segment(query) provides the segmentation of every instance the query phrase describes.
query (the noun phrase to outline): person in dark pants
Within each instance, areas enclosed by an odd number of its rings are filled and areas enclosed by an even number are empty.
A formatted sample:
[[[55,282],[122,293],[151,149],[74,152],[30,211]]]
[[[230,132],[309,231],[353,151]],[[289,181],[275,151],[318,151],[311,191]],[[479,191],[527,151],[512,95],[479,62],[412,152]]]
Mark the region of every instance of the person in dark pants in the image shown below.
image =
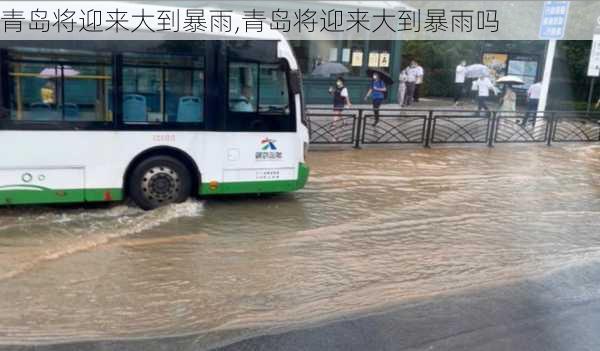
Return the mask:
[[[489,113],[489,109],[486,104],[486,100],[488,99],[490,90],[495,94],[496,92],[495,88],[488,77],[482,76],[475,82],[477,89],[478,95],[477,99],[478,105],[478,116],[482,110],[484,110]]]
[[[374,73],[372,79],[371,85],[365,97],[365,101],[371,96],[373,107],[374,115],[375,119],[373,125],[374,127],[379,121],[379,109],[384,99],[387,89],[384,82],[382,81],[377,73]]]
[[[457,106],[463,96],[465,89],[465,78],[466,61],[462,60],[460,64],[456,67],[455,78],[455,86],[454,105]]]
[[[416,78],[415,86],[414,91],[414,102],[419,102],[421,86],[423,83],[424,76],[424,72],[423,68],[419,64],[415,62]]]
[[[537,82],[531,85],[528,90],[527,95],[527,111],[521,124],[522,126],[526,126],[528,121],[531,117],[535,126],[536,112],[538,108],[539,100],[541,93],[541,82]]]
[[[418,72],[416,63],[413,59],[410,64],[405,70],[406,74],[406,90],[404,100],[404,106],[410,106],[414,102],[415,90]]]

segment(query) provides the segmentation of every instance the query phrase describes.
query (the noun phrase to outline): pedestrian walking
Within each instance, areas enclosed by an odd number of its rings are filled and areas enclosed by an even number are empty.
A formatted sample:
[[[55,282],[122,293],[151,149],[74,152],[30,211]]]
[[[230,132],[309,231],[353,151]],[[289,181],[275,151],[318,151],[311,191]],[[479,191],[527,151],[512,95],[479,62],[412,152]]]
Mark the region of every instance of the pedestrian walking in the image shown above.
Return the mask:
[[[351,107],[351,102],[349,96],[348,90],[345,86],[345,80],[341,77],[336,78],[336,83],[335,87],[330,87],[329,92],[333,97],[333,106],[334,114],[333,125],[333,129],[336,130],[340,127],[339,125],[339,121],[342,120],[341,124],[343,128],[344,122],[342,118],[342,113],[345,107]]]
[[[399,76],[398,85],[399,83],[398,90],[398,103],[401,107],[404,106],[404,102],[407,88],[406,86],[407,76],[406,69],[400,72]]]
[[[422,67],[417,63],[415,61],[416,65],[416,77],[414,93],[414,102],[419,102],[419,100],[421,92],[421,86],[423,82],[424,76],[424,71]]]
[[[406,89],[404,101],[404,106],[409,106],[413,101],[416,82],[417,78],[417,74],[416,63],[415,61],[411,61],[410,65],[405,69],[406,75]]]
[[[461,99],[465,91],[466,71],[466,61],[462,60],[456,68],[455,75],[455,85],[454,106],[458,106]]]
[[[516,103],[517,97],[515,92],[510,85],[506,84],[504,89],[504,93],[501,102],[500,110],[506,112],[511,112],[506,115],[513,115],[514,118],[514,112],[516,112]]]
[[[534,124],[535,124],[536,114],[538,108],[539,100],[541,93],[541,88],[542,84],[538,81],[529,87],[527,93],[527,111],[521,124],[522,126],[526,126],[529,119],[532,118]]]
[[[482,109],[489,113],[489,109],[486,104],[486,101],[489,97],[489,92],[492,91],[496,95],[496,91],[489,77],[485,76],[480,76],[475,84],[477,88],[478,115]]]
[[[385,83],[381,79],[378,73],[373,73],[371,85],[364,99],[366,102],[369,97],[371,97],[375,119],[373,125],[374,127],[379,121],[379,110],[382,103],[385,97],[387,90]]]

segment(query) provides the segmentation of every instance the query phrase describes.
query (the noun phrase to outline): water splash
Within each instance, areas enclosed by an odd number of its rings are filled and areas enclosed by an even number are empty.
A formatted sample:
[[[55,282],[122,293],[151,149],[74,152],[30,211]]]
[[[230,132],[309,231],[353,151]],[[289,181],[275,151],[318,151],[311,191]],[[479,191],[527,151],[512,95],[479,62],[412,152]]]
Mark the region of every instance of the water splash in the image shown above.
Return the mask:
[[[201,216],[203,206],[202,202],[191,200],[180,204],[175,204],[157,209],[153,211],[143,211],[135,207],[124,205],[118,205],[105,209],[76,209],[69,211],[54,210],[45,212],[36,209],[34,214],[20,214],[15,222],[0,229],[0,234],[17,228],[24,231],[43,225],[47,232],[45,236],[50,242],[42,246],[42,250],[30,252],[27,262],[23,262],[4,272],[0,271],[0,280],[11,278],[18,274],[25,272],[46,261],[53,260],[83,251],[91,250],[112,240],[140,233],[154,228],[178,218]],[[3,252],[0,261],[9,259],[10,252]],[[60,234],[67,232],[66,236]]]

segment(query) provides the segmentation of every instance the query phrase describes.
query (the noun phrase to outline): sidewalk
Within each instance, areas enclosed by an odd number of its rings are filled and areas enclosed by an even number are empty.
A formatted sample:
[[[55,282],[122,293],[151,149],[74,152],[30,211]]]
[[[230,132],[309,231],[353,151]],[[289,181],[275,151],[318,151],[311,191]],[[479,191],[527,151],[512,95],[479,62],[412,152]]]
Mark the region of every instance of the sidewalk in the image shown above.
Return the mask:
[[[439,110],[453,109],[460,110],[477,110],[477,103],[473,99],[467,98],[463,99],[459,105],[460,106],[455,106],[452,98],[430,98],[426,97],[420,99],[419,103],[414,103],[407,107],[402,107],[395,102],[388,102],[381,105],[381,110],[390,109],[419,109],[428,110],[432,109]],[[309,110],[311,109],[329,109],[333,106],[329,104],[312,104],[307,106]],[[362,108],[371,108],[372,105],[361,100],[359,104],[352,104],[351,108],[359,109]],[[499,105],[496,101],[497,99],[491,98],[487,103],[487,105],[491,110],[495,110],[499,109]],[[525,107],[517,106],[517,111],[525,111]]]

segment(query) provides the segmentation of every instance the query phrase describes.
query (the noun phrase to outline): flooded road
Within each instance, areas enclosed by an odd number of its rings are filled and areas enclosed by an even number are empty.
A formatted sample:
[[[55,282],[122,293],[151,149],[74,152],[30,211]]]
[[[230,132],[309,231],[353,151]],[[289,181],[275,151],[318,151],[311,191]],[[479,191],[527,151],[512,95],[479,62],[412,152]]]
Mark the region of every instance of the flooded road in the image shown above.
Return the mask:
[[[146,213],[123,204],[88,207],[35,207],[0,209],[0,345],[98,339],[133,338],[189,334],[207,335],[206,344],[221,342],[215,333],[233,330],[292,328],[313,322],[366,312],[434,296],[501,285],[600,260],[600,146],[579,144],[562,146],[513,145],[467,148],[337,151],[310,152],[311,177],[306,189],[292,194],[258,197],[240,197],[192,201]]]

